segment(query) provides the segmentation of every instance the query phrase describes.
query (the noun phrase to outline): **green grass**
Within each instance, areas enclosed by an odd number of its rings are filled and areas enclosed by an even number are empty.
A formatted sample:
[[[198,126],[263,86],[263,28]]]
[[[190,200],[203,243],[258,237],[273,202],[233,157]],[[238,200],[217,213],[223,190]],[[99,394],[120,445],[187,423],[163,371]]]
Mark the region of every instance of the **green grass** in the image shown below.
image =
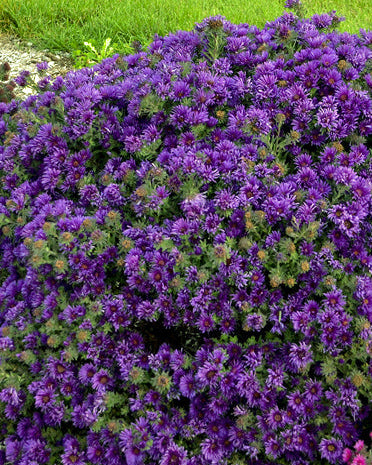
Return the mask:
[[[13,34],[22,39],[33,42],[37,48],[70,51],[80,48],[85,40],[100,46],[107,37],[112,37],[112,43],[118,45],[114,50],[123,51],[136,39],[145,44],[151,42],[154,32],[162,35],[179,30],[191,30],[196,23],[208,16],[219,14],[223,15],[233,23],[246,23],[262,27],[266,21],[273,20],[284,12],[284,0],[266,0],[258,2],[253,0],[75,0],[0,0],[0,32]],[[303,0],[303,4],[308,10],[308,14],[323,13],[336,10],[338,14],[346,17],[346,21],[340,25],[339,30],[358,34],[360,28],[372,30],[372,0]]]

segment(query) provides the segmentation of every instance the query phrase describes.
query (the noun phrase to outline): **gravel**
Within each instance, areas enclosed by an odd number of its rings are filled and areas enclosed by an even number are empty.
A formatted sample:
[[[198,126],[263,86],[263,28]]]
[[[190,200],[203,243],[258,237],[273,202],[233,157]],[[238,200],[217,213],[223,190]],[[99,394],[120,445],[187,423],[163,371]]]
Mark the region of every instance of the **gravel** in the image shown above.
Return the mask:
[[[11,66],[10,75],[10,81],[19,75],[21,71],[26,70],[30,71],[32,77],[36,82],[39,78],[36,68],[36,63],[47,61],[49,66],[47,72],[53,79],[59,75],[63,76],[69,71],[73,69],[73,61],[70,54],[63,52],[54,53],[47,49],[41,51],[36,49],[31,42],[25,42],[13,36],[0,33],[0,64],[7,62]],[[22,88],[17,86],[14,92],[17,98],[23,99],[36,91],[30,87]]]

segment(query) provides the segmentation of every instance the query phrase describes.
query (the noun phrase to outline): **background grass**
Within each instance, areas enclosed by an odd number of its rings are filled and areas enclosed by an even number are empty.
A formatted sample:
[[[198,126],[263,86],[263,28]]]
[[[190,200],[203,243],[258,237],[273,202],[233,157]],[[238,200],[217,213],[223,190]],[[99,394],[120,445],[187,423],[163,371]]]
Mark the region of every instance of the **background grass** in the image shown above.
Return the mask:
[[[155,32],[162,35],[179,30],[191,30],[196,22],[200,22],[204,17],[221,14],[234,23],[246,23],[260,27],[279,16],[285,11],[284,4],[286,0],[266,0],[258,2],[254,0],[55,0],[0,0],[0,33],[10,33],[22,39],[33,42],[37,48],[48,48],[55,51],[62,50],[70,52],[80,48],[86,40],[100,46],[107,37],[111,37],[116,51],[125,51],[134,40],[138,40],[144,44],[150,43]],[[346,17],[346,21],[341,24],[338,30],[357,34],[360,28],[372,30],[372,0],[302,0],[303,5],[308,9],[308,16],[336,10],[338,15]]]

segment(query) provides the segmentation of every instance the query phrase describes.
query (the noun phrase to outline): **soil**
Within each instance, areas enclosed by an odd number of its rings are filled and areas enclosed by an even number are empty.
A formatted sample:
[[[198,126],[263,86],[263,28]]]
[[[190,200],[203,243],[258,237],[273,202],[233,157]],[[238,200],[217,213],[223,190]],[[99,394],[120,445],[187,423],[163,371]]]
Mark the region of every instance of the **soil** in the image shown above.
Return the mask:
[[[47,49],[41,51],[35,48],[31,42],[23,41],[13,35],[4,34],[0,32],[0,65],[6,63],[10,64],[9,82],[20,74],[22,70],[28,70],[33,79],[37,81],[39,77],[36,67],[36,63],[47,62],[49,67],[46,73],[54,78],[60,75],[64,76],[69,71],[73,69],[73,60],[70,54],[63,52],[52,52]],[[24,88],[17,86],[14,92],[17,98],[23,99],[36,91],[29,87]]]

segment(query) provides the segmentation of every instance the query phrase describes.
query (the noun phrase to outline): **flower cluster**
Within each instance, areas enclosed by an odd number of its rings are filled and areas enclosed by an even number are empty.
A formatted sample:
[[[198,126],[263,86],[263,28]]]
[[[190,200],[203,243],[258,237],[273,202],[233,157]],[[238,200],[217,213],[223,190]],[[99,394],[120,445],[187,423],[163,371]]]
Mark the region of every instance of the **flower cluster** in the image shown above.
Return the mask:
[[[348,465],[367,465],[372,463],[372,451],[366,449],[366,446],[363,440],[358,440],[354,445],[354,451],[348,448],[344,449],[342,457],[344,462]],[[372,432],[368,435],[372,438]]]
[[[372,140],[372,33],[361,30],[359,37],[331,29],[339,19],[332,13],[306,19],[287,12],[261,29],[245,24],[233,25],[220,16],[205,19],[190,32],[180,31],[165,37],[155,36],[147,51],[104,59],[100,64],[38,83],[41,92],[21,102],[0,103],[0,410],[0,433],[6,447],[0,450],[0,464],[126,465],[341,464],[343,450],[365,434],[363,424],[370,420],[372,387],[372,252],[371,154]]]

